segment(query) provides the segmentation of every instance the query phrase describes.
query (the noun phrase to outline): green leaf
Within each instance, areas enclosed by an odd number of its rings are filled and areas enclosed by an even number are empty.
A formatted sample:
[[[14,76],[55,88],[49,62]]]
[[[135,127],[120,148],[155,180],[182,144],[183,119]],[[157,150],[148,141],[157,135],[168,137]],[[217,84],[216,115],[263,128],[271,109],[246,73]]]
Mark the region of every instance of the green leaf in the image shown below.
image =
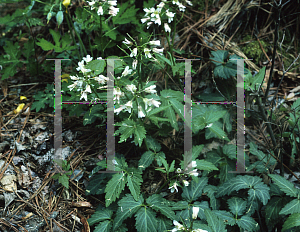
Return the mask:
[[[138,201],[135,201],[132,195],[130,194],[126,194],[118,203],[119,207],[114,220],[113,230],[111,231],[115,231],[121,225],[124,220],[133,215],[142,207],[144,200],[141,194]]]
[[[102,222],[101,222],[95,227],[94,232],[110,232],[111,230],[112,225],[112,221],[106,220]]]
[[[157,225],[156,214],[154,211],[149,208],[144,207],[140,209],[139,210],[135,215],[136,219],[136,228],[138,232],[152,232],[157,231]]]
[[[113,214],[113,211],[103,207],[101,210],[94,211],[96,212],[93,214],[92,215],[88,220],[89,225],[91,226],[99,222],[106,220],[110,220]]]
[[[135,136],[134,139],[136,145],[139,144],[140,148],[144,139],[145,137],[146,139],[146,132],[147,134],[145,127],[141,125],[136,125],[136,127],[134,131]]]
[[[58,177],[60,178],[58,179],[60,184],[61,184],[68,189],[69,187],[69,177],[66,175],[64,174]]]
[[[230,212],[223,210],[213,210],[213,211],[215,214],[217,216],[224,221],[226,220],[228,221],[224,223],[227,224],[231,226],[234,226],[236,224],[236,220],[234,216],[234,214],[233,216]]]
[[[223,223],[222,219],[221,219],[216,216],[214,212],[213,212],[209,209],[205,209],[205,211],[204,211],[209,227],[215,232],[227,232],[224,222]]]
[[[222,65],[222,64],[228,56],[228,51],[224,50],[216,50],[218,51],[213,51],[210,53],[214,56],[211,58],[210,59],[212,60],[212,64],[213,63],[218,66],[218,65]]]
[[[300,213],[300,201],[299,199],[295,199],[285,205],[282,209],[279,214],[283,214],[286,215],[291,214]]]
[[[138,10],[137,8],[136,10],[134,5],[130,7],[128,6],[129,4],[129,2],[124,2],[119,9],[119,11],[117,15],[112,18],[113,23],[116,24],[125,24],[129,23],[138,24],[138,20],[136,18],[136,14]]]
[[[148,112],[147,116],[149,117],[162,111],[163,111],[168,108],[172,106],[170,105],[166,105],[168,106],[161,106],[157,108],[155,108],[149,112]]]
[[[134,168],[132,168],[132,169],[128,171],[127,180],[127,186],[128,186],[131,193],[135,200],[137,201],[140,194],[140,186],[143,181],[142,175],[141,174],[142,172]]]
[[[259,70],[259,71],[253,78],[253,80],[251,84],[251,89],[255,91],[256,91],[260,88],[258,87],[263,84],[263,82],[265,74],[266,67],[263,67],[263,68]]]
[[[184,186],[183,189],[182,197],[188,201],[190,202],[193,201],[198,200],[196,199],[202,195],[202,192],[205,186],[207,185],[208,179],[207,177],[200,177],[202,178],[198,178],[198,182],[196,184],[196,181],[192,180],[189,186]]]
[[[151,151],[146,151],[141,157],[141,159],[139,161],[138,167],[143,170],[150,166],[154,159],[155,155],[156,154]]]
[[[282,231],[285,231],[293,227],[300,226],[300,213],[298,213],[290,215],[284,223],[283,226]]]
[[[272,179],[275,183],[280,189],[282,191],[287,195],[292,197],[296,197],[299,193],[299,191],[295,188],[293,184],[287,180],[285,178],[278,175],[272,174],[268,174],[268,176],[272,178]]]
[[[44,51],[48,51],[54,49],[55,46],[51,43],[42,38],[43,39],[38,38],[39,42],[36,42],[37,45],[41,47]]]
[[[93,74],[97,75],[101,74],[104,70],[106,66],[106,64],[105,60],[93,60],[89,62],[86,66],[87,69],[90,69],[94,71],[95,73]]]
[[[161,195],[157,194],[154,194],[148,198],[147,199],[146,201],[150,206],[153,210],[159,211],[164,215],[170,219],[173,220],[175,220],[175,214],[171,207],[171,206],[170,202],[163,198]]]
[[[196,168],[200,170],[206,170],[210,171],[215,170],[219,170],[215,165],[210,162],[203,160],[196,160],[197,166]]]
[[[148,135],[149,136],[146,136],[145,140],[147,143],[148,148],[154,151],[155,152],[159,152],[161,149],[161,147],[160,143],[156,142],[158,141],[152,137]]]
[[[216,123],[212,124],[209,128],[208,126],[208,130],[218,137],[218,138],[229,142],[230,141],[227,136],[225,132],[218,126],[216,124],[218,123]],[[206,134],[206,140],[207,139],[211,137],[207,137],[207,135],[208,135],[210,134]]]
[[[111,203],[115,201],[117,197],[119,197],[121,193],[124,189],[126,181],[125,183],[125,180],[124,173],[117,173],[113,175],[112,179],[108,182],[106,187],[105,190],[106,196],[105,194],[106,203],[106,207],[108,207]]]
[[[242,213],[244,213],[246,209],[247,201],[245,201],[240,198],[236,197],[233,197],[229,199],[228,198],[227,203],[228,205],[230,210],[233,215],[240,216],[244,214]]]
[[[170,65],[171,66],[172,66],[171,61],[163,56],[157,53],[153,54],[155,55],[155,57],[157,60],[163,62],[161,63],[166,63]]]
[[[259,230],[259,226],[257,222],[252,218],[248,216],[244,216],[246,215],[243,216],[239,219],[237,221],[238,226],[241,228],[250,232],[254,231],[258,231]]]
[[[266,206],[265,211],[265,219],[268,226],[269,227],[273,227],[279,219],[280,217],[279,213],[280,211],[286,204],[289,200],[289,199],[281,197],[272,197]]]
[[[54,29],[49,29],[49,31],[52,36],[55,43],[55,46],[58,47],[60,46],[60,42],[59,41],[61,37],[60,32],[58,31],[52,30]]]

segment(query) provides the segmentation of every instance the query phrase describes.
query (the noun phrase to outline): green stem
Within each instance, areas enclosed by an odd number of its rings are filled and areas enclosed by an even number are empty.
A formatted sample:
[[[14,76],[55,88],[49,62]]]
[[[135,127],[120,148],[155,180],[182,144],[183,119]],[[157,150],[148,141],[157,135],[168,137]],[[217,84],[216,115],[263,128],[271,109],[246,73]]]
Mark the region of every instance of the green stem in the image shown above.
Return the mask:
[[[70,32],[73,42],[74,45],[76,45],[76,42],[74,36],[72,32],[73,28],[71,27],[70,22],[67,16],[67,22]],[[81,56],[78,49],[76,49],[76,51],[78,55],[78,59],[79,59],[83,56]]]
[[[87,52],[83,43],[80,36],[76,30],[73,24],[70,24],[74,30],[76,35],[78,38],[80,45],[81,50],[82,48],[82,53],[85,55],[83,56],[87,56]],[[67,15],[67,20],[71,20],[69,13]]]

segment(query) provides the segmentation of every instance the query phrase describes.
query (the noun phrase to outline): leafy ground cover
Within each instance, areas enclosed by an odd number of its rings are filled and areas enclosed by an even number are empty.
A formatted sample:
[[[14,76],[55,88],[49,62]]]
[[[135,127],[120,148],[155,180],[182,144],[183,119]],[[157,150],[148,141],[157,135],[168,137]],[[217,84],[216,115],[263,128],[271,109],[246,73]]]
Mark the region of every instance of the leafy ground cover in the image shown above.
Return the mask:
[[[163,1],[107,1],[103,0],[79,1],[5,1],[0,2],[0,27],[2,31],[0,39],[1,98],[0,103],[0,204],[1,210],[0,231],[196,231],[200,232],[247,231],[298,231],[300,226],[299,189],[299,162],[300,100],[297,96],[299,92],[299,19],[299,5],[294,1],[253,1],[249,2],[237,1]],[[54,131],[58,112],[55,98],[60,94],[62,103],[62,139],[61,156],[57,160],[55,146],[57,136]],[[240,133],[245,129],[244,166],[247,173],[237,172],[237,149]],[[237,87],[245,90],[245,125],[238,123]],[[61,59],[60,84],[54,85],[54,77],[57,73],[57,66],[52,59]],[[239,77],[238,66],[241,59],[245,60],[243,83],[237,81]],[[108,144],[115,141],[115,158],[110,161]],[[107,119],[113,115],[114,120],[110,125]],[[107,133],[114,126],[114,135]],[[192,149],[183,152],[189,144]]]

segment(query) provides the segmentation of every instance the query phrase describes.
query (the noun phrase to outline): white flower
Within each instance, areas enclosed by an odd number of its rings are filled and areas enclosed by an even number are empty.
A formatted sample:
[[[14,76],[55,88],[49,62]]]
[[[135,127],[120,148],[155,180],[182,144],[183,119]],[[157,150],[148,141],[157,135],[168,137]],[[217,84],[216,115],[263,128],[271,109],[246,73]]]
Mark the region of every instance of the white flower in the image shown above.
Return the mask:
[[[152,12],[150,16],[153,18],[160,18],[160,15],[159,15],[161,11],[161,8],[158,8]]]
[[[139,60],[134,60],[132,64],[132,67],[135,71],[138,61]]]
[[[193,207],[193,209],[192,218],[195,219],[197,218],[199,210],[199,207]]]
[[[155,40],[157,41],[149,41],[150,46],[151,45],[160,46],[160,40]]]
[[[77,83],[78,82],[74,82],[73,84],[68,86],[68,87],[70,90],[71,91],[76,87]]]
[[[97,60],[102,60],[102,57],[98,57]]]
[[[176,171],[176,173],[181,173],[181,169],[179,168],[177,168]]]
[[[97,13],[99,15],[103,15],[103,10],[102,6],[99,6]]]
[[[147,25],[147,29],[149,29],[149,27],[154,23],[152,22],[148,22]]]
[[[108,4],[112,6],[116,6],[117,5],[117,1],[116,0],[114,1],[107,1]]]
[[[160,17],[156,18],[150,19],[153,21],[153,19],[154,19],[154,23],[155,23],[159,25],[161,25],[161,21]]]
[[[138,118],[146,117],[145,116],[145,115],[142,110],[141,106],[138,106]]]
[[[171,29],[167,23],[164,23],[164,26],[165,32],[171,32]]]
[[[190,174],[188,175],[198,176],[199,174],[197,171],[197,169],[195,169],[187,174]]]
[[[94,77],[95,80],[98,81],[99,84],[105,84],[107,80],[108,82],[109,78],[104,76],[105,75],[99,75],[98,77]]]
[[[178,5],[179,4],[179,0],[173,0],[172,3]]]
[[[125,37],[125,41],[121,42],[128,45],[133,45],[133,43],[126,38]]]
[[[151,18],[149,17],[145,17],[147,18],[142,18],[141,21],[143,24]]]
[[[80,101],[83,97],[84,98],[86,102],[87,100],[87,92],[85,91],[81,91],[81,96]]]
[[[128,86],[127,84],[126,89],[132,93],[133,95],[134,93],[137,89],[135,85],[133,84],[129,85]]]
[[[132,50],[132,54],[131,52],[130,57],[136,57],[137,55],[137,48],[135,48]]]
[[[168,23],[171,23],[172,22],[175,15],[175,13],[169,12],[167,9],[166,14],[168,18]]]
[[[155,107],[159,107],[159,106],[161,103],[157,101],[152,98],[153,99],[143,98],[143,100],[145,104],[145,110],[147,110],[148,106],[150,106],[154,105]]]
[[[89,55],[85,56],[87,57],[83,57],[83,60],[87,63],[93,60],[93,59],[94,58]]]
[[[183,180],[184,185],[187,186],[189,185],[189,182],[185,180]]]
[[[130,69],[129,70],[129,66],[126,66],[124,71],[122,72],[122,76],[125,76],[131,74],[131,72],[134,70]]]
[[[162,54],[164,49],[162,48],[160,49],[156,48],[151,49],[153,50],[153,52]]]
[[[152,56],[150,52],[151,50],[147,48],[144,48],[144,52],[146,57],[151,58],[152,58]]]
[[[132,102],[132,101],[128,101],[125,105],[126,109],[130,114],[131,112],[132,107],[133,109]]]
[[[92,11],[95,7],[94,8],[95,0],[91,0],[93,1],[89,1],[88,3],[91,7],[91,9]]]
[[[145,13],[146,12],[145,16],[148,16],[149,14],[154,12],[155,11],[155,7],[154,9],[153,7],[149,9],[145,8],[144,9]]]
[[[180,3],[178,4],[177,4],[179,8],[179,10],[184,12],[186,7],[181,3]]]
[[[119,8],[116,8],[112,6],[110,6],[109,10],[109,14],[113,16],[116,16],[119,11]]]
[[[171,189],[171,193],[173,193],[176,188],[177,193],[178,191],[177,185],[178,186],[177,182],[173,182],[175,183],[170,187],[168,188]]]
[[[185,0],[188,5],[193,6],[193,5],[189,0]]]
[[[158,5],[157,4],[157,8],[163,8],[165,4],[166,3],[162,2]]]
[[[175,232],[179,230],[184,230],[185,229],[183,225],[182,225],[178,222],[175,220],[173,220],[173,225],[174,223],[175,227],[172,231],[173,232]]]
[[[90,85],[87,85],[85,92],[93,93],[91,91]]]
[[[84,65],[84,60],[80,61],[82,62],[78,62],[78,66],[80,67],[76,68],[77,71],[81,71],[83,74],[92,71],[90,69],[86,69]]]
[[[113,100],[115,101],[117,99],[118,100],[118,104],[120,104],[120,97],[124,96],[124,95],[123,91],[122,93],[119,87],[115,88],[114,88],[113,92],[114,96],[115,96]]]
[[[120,106],[118,109],[114,109],[114,113],[116,113],[118,115],[122,110],[126,108],[126,106],[124,105]]]
[[[212,126],[214,124],[212,123],[208,124],[205,128],[208,128]]]
[[[152,85],[150,86],[144,89],[146,90],[143,90],[147,93],[151,93],[152,94],[156,93],[156,89],[155,91],[156,86],[154,85]]]

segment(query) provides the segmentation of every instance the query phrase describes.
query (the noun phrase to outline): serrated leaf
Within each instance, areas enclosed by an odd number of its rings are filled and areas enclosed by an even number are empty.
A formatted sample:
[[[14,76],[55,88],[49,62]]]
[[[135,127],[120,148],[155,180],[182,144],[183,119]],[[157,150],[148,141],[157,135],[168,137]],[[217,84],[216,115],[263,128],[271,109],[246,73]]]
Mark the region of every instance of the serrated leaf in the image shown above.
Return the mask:
[[[128,176],[127,174],[127,186],[128,186],[131,193],[136,201],[137,201],[140,194],[140,186],[143,181],[143,179],[141,173],[141,172],[136,169],[132,172],[129,172]]]
[[[148,198],[147,199],[146,201],[150,206],[153,210],[159,211],[164,215],[167,217],[172,220],[175,220],[175,214],[171,207],[169,206],[171,206],[170,202],[163,198],[161,195],[157,194],[154,194]]]
[[[58,179],[60,184],[61,184],[68,189],[69,187],[69,177],[66,175],[64,174],[58,177],[60,178]]]
[[[231,226],[234,226],[236,224],[236,220],[234,216],[234,215],[227,211],[223,210],[213,210],[213,211],[216,215],[217,216],[225,222],[225,224],[227,224]]]
[[[218,188],[215,186],[211,185],[207,185],[204,189],[203,192],[206,193],[210,200],[210,205],[212,209],[216,210],[218,208],[217,203],[216,196],[215,198],[215,193],[216,193]]]
[[[137,125],[134,131],[135,136],[134,139],[134,140],[136,144],[139,144],[140,148],[144,139],[145,137],[146,139],[146,132],[147,134],[145,127],[141,125]]]
[[[196,168],[200,170],[209,170],[207,171],[215,170],[219,170],[215,165],[210,162],[203,160],[196,160],[197,166]]]
[[[92,215],[88,220],[89,225],[91,226],[99,222],[106,220],[110,220],[113,214],[113,211],[106,208],[103,208],[100,210],[95,211],[94,215],[93,213]]]
[[[216,50],[218,51],[213,51],[210,53],[214,56],[211,58],[210,58],[215,65],[221,65],[225,60],[228,56],[228,51],[224,50]]]
[[[265,219],[268,226],[270,227],[274,226],[275,223],[280,217],[279,213],[289,200],[290,199],[279,197],[272,197],[266,206],[265,211]]]
[[[168,219],[164,217],[159,217],[161,216],[157,217],[157,223],[158,221],[157,230],[159,232],[164,232],[171,228],[172,227],[172,223],[171,220]]]
[[[55,46],[58,47],[60,46],[60,42],[59,41],[61,37],[60,32],[58,31],[52,30],[54,29],[49,29],[49,31],[52,36],[55,43]]]
[[[272,179],[275,183],[280,189],[282,191],[287,195],[292,197],[296,197],[298,195],[298,191],[291,182],[290,182],[283,177],[282,177],[278,175],[272,174],[268,174],[268,176],[272,178]]]
[[[217,125],[215,124],[217,123],[213,123],[210,127],[206,128],[215,135],[217,136],[217,138],[224,140],[229,142],[230,141],[227,136],[225,132]],[[208,139],[207,137],[207,133],[206,136],[207,140]]]
[[[132,23],[137,24],[138,22],[136,18],[136,14],[138,10],[139,9],[135,9],[135,6],[128,7],[129,3],[130,2],[126,2],[122,4],[121,8],[119,8],[119,11],[117,15],[112,18],[113,23],[116,24],[123,24]]]
[[[283,232],[293,227],[300,226],[300,213],[298,213],[290,215],[284,223],[283,226],[282,230]]]
[[[184,105],[182,103],[175,99],[172,98],[170,99],[169,100],[173,108],[183,121],[184,119]]]
[[[209,227],[211,227],[214,232],[227,232],[224,222],[221,219],[216,216],[214,212],[213,212],[209,209],[205,209],[205,211],[204,211]]]
[[[152,210],[151,209],[146,207],[142,207],[135,215],[136,219],[136,228],[138,232],[153,232],[157,231],[157,226],[156,213]]]
[[[279,213],[279,214],[283,214],[286,215],[291,214],[300,213],[300,200],[296,199],[293,200],[285,205]]]
[[[252,218],[248,216],[244,216],[246,215],[243,216],[239,219],[237,221],[238,226],[241,228],[250,232],[254,231],[258,231],[259,230],[259,226],[257,222]]]
[[[241,199],[242,198],[234,197],[233,197],[229,199],[228,198],[227,203],[228,205],[230,210],[233,215],[237,215],[239,216],[243,215],[244,212],[246,208],[247,202]]]
[[[118,203],[119,207],[115,218],[114,220],[113,231],[115,231],[120,225],[121,227],[122,222],[129,217],[130,217],[134,214],[141,208],[143,203],[144,203],[144,200],[141,194],[138,201],[135,201],[132,195],[130,194],[126,194]]]
[[[166,105],[168,106],[161,106],[150,111],[150,113],[149,111],[147,115],[148,117],[158,113],[165,110],[170,107],[172,106],[170,105]]]
[[[150,166],[154,159],[155,155],[156,154],[151,151],[146,151],[141,157],[141,159],[139,161],[138,167],[143,170],[147,168],[149,166]]]
[[[107,220],[102,222],[101,222],[95,227],[94,232],[110,232],[111,230],[112,225],[112,221]]]
[[[51,43],[42,38],[43,39],[39,39],[38,37],[39,42],[36,42],[37,45],[41,47],[44,51],[48,51],[54,49],[55,46]]]
[[[125,180],[124,173],[117,173],[113,175],[112,179],[108,182],[106,187],[105,190],[106,196],[105,194],[106,203],[106,207],[108,207],[111,203],[115,201],[117,197],[119,197],[121,193],[124,189],[126,181]]]
[[[154,151],[155,152],[159,152],[161,150],[161,146],[160,143],[157,142],[157,140],[150,136],[146,136],[145,140],[147,143],[148,148]]]
[[[182,197],[188,201],[194,201],[202,195],[202,192],[205,186],[207,185],[208,179],[207,177],[200,177],[202,178],[198,178],[198,182],[197,184],[194,180],[188,185],[190,186],[184,186],[183,189]]]

